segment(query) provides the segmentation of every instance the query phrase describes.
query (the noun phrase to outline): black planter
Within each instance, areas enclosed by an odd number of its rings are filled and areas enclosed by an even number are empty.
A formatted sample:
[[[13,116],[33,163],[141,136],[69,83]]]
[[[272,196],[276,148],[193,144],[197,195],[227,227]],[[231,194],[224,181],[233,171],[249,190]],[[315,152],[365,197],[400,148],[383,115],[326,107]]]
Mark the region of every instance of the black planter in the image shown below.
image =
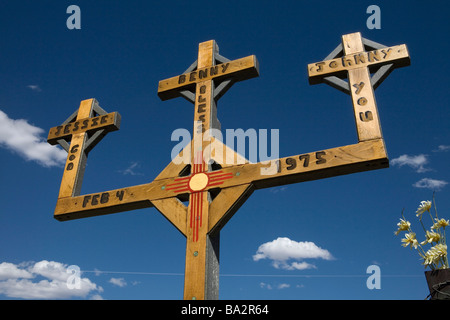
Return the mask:
[[[425,274],[429,289],[430,293],[430,300],[450,300],[450,269],[439,269],[441,270],[426,271]]]

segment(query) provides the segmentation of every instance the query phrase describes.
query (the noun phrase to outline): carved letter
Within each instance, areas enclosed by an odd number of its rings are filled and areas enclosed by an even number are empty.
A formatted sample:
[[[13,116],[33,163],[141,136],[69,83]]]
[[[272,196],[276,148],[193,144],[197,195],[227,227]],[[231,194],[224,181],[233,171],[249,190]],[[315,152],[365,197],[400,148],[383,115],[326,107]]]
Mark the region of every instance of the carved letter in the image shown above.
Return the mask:
[[[206,111],[206,104],[199,104],[198,107],[197,113],[198,111],[198,113],[202,113]]]
[[[208,69],[203,69],[205,70],[199,70],[199,79],[202,79],[207,77],[208,75]]]
[[[88,195],[84,197],[82,206],[83,208],[86,207],[86,206],[88,203],[91,197],[92,196]]]
[[[338,67],[338,63],[337,62],[333,60],[333,62],[332,60],[329,64],[329,67],[334,68]]]
[[[56,136],[60,135],[61,131],[61,129],[64,127],[62,126],[58,126],[56,131],[55,134]]]
[[[300,160],[304,160],[303,167],[307,167],[309,166],[309,162],[310,156],[309,154],[307,154],[299,156],[299,160],[302,161]]]
[[[322,72],[323,70],[323,65],[325,65],[325,62],[318,62],[320,63],[316,63],[316,65],[318,68],[317,67],[316,72]]]
[[[218,67],[216,66],[212,67],[210,69],[210,76],[216,75],[218,72]]]
[[[94,195],[92,197],[91,205],[96,205],[98,204],[98,200],[99,196],[98,194]]]
[[[106,193],[102,193],[101,195],[100,202],[102,204],[107,203],[109,200],[109,194],[107,191]]]
[[[365,57],[364,53],[359,53],[361,54],[356,54],[354,55],[355,63],[357,64],[361,63],[365,63]]]
[[[229,65],[229,63],[225,63],[227,64],[222,64],[222,73],[225,73]]]
[[[326,163],[326,159],[323,158],[323,156],[327,154],[326,153],[325,151],[318,151],[320,152],[316,152],[316,160],[317,158],[316,164],[322,164]]]
[[[383,59],[386,59],[390,54],[392,50],[390,47],[389,49],[385,50],[387,49],[383,49],[380,51],[384,54]]]
[[[80,128],[83,129],[87,128],[88,124],[89,124],[89,120],[87,119],[83,121],[83,126]]]
[[[373,119],[373,115],[371,111],[366,111],[365,113],[361,112],[359,113],[361,121],[365,122],[372,121]]]
[[[191,72],[193,73],[190,73],[189,81],[195,81],[196,79],[196,72]]]
[[[70,132],[71,123],[68,123],[64,128],[64,133],[67,134]]]
[[[342,60],[342,64],[344,67],[351,66],[353,64],[352,60],[351,60],[347,58],[343,57]]]
[[[359,84],[353,84],[353,85],[357,90],[356,89],[355,94],[359,94],[364,86],[364,82],[360,82]]]
[[[372,51],[368,52],[368,58],[369,62],[374,62],[375,60],[378,61],[380,60],[380,57],[378,55],[378,50],[374,50],[376,51]]]
[[[116,192],[116,197],[121,201],[122,201],[124,194],[124,190],[121,190]]]
[[[79,145],[77,144],[73,146],[70,151],[72,153],[76,153],[78,151]]]
[[[106,115],[102,116],[101,119],[100,124],[103,124],[107,122],[108,116]]]
[[[286,164],[290,166],[287,167],[287,170],[291,170],[295,169],[297,164],[295,159],[293,158],[287,158],[286,160]]]
[[[366,105],[368,101],[367,100],[365,97],[360,97],[362,98],[359,98],[357,102],[358,104],[358,105],[362,106]]]
[[[184,75],[180,75],[178,80],[178,84],[180,84],[184,83],[186,79],[186,75],[182,74]]]

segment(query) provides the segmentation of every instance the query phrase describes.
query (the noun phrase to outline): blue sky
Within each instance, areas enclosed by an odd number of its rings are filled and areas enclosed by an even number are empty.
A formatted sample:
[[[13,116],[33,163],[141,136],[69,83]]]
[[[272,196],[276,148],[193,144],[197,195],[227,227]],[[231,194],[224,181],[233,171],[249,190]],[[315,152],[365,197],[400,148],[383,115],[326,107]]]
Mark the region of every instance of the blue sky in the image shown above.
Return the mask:
[[[448,6],[445,2],[331,1],[157,1],[7,1],[0,2],[0,244],[0,299],[38,298],[91,299],[182,299],[186,239],[154,208],[60,223],[53,218],[66,153],[51,147],[45,142],[49,129],[60,124],[77,109],[81,100],[95,97],[107,112],[117,111],[123,116],[120,131],[108,134],[90,154],[81,194],[110,190],[151,182],[170,161],[170,152],[177,143],[170,140],[172,131],[178,128],[192,129],[193,105],[181,98],[161,102],[157,95],[157,85],[160,80],[181,74],[196,59],[199,42],[215,39],[220,47],[220,54],[232,60],[254,54],[259,60],[261,76],[234,85],[218,103],[218,115],[223,129],[280,129],[280,158],[357,143],[350,97],[324,84],[309,86],[306,64],[323,60],[340,42],[341,35],[360,31],[363,37],[388,46],[407,44],[411,58],[411,66],[395,70],[375,92],[384,136],[391,163],[391,168],[256,191],[221,231],[220,266],[220,299],[424,299],[428,293],[422,265],[415,251],[401,246],[401,238],[394,235],[403,207],[416,228],[415,212],[421,200],[430,200],[435,190],[439,214],[448,219],[450,207],[449,186],[450,135],[448,112]],[[71,265],[79,266],[83,282],[82,291],[67,290],[65,269]],[[81,30],[68,30],[66,8],[73,3],[81,8]],[[381,29],[368,29],[366,8],[374,3],[381,8]],[[369,265],[379,265],[381,273],[381,288],[369,290],[366,285]],[[302,251],[308,244],[316,254],[314,258],[305,258]],[[294,245],[294,254],[286,250],[287,244]],[[271,255],[268,242],[277,254]],[[266,258],[258,260],[257,252]]]

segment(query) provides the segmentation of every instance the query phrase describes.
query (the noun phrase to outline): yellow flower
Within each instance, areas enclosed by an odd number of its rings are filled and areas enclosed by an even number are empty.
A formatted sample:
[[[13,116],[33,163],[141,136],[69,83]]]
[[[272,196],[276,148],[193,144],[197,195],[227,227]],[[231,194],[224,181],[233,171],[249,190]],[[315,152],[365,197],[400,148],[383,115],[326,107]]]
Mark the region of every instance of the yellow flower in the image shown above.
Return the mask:
[[[421,218],[422,214],[426,211],[430,211],[431,207],[431,201],[421,201],[421,203],[419,207],[416,212],[416,216]]]
[[[398,226],[398,230],[395,233],[395,235],[398,235],[401,231],[405,231],[409,230],[411,223],[403,219],[400,219],[400,222],[396,225]]]
[[[415,247],[413,248],[417,249],[418,243],[417,238],[416,240],[416,235],[414,232],[410,232],[405,234],[405,238],[400,241],[405,242],[401,245],[405,247],[407,247],[409,244],[410,248]]]
[[[436,222],[431,228],[434,229],[438,229],[442,227],[445,228],[445,227],[450,225],[450,224],[449,220],[441,219],[439,219],[435,218]]]
[[[421,245],[426,245],[424,244],[435,242],[437,243],[440,239],[440,234],[439,234],[435,232],[426,231],[426,240],[422,242],[421,241]]]
[[[426,252],[424,264],[427,265],[433,264],[437,264],[441,258],[443,258],[448,255],[447,254],[447,245],[441,244],[437,244],[437,245],[431,248]]]

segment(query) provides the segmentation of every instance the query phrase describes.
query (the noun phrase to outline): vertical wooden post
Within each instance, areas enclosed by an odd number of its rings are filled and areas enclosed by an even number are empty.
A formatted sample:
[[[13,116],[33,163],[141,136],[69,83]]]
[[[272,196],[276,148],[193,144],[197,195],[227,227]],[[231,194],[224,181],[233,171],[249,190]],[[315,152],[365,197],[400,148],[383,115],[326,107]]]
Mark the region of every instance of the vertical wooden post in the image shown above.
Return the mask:
[[[208,234],[209,206],[211,201],[209,192],[202,190],[207,186],[208,177],[204,172],[208,172],[208,164],[203,161],[211,157],[204,154],[209,142],[203,140],[204,134],[216,124],[216,107],[213,95],[214,84],[212,79],[198,82],[196,86],[193,140],[191,147],[191,173],[192,177],[189,183],[189,187],[191,191],[188,210],[186,258],[184,299],[188,300],[195,299],[218,299],[219,259],[219,231],[213,235]],[[197,70],[215,65],[214,53],[218,50],[215,41],[211,40],[199,44],[198,60]]]
[[[375,139],[382,139],[381,127],[373,89],[371,82],[370,74],[366,65],[361,67],[348,70],[348,79],[352,100],[358,137],[359,142]],[[343,57],[343,65],[350,65],[361,63],[365,63],[367,58],[362,40],[361,34],[359,32],[355,33],[349,34],[342,36],[342,42],[345,56],[352,55],[352,59]]]
[[[87,132],[81,132],[79,133],[74,133],[71,140],[70,147],[65,165],[61,184],[59,194],[59,198],[76,196],[80,194],[82,181],[87,159],[87,155],[85,151],[85,146],[87,139]],[[81,101],[76,120],[87,118],[91,116],[94,100],[95,99],[89,99]]]

